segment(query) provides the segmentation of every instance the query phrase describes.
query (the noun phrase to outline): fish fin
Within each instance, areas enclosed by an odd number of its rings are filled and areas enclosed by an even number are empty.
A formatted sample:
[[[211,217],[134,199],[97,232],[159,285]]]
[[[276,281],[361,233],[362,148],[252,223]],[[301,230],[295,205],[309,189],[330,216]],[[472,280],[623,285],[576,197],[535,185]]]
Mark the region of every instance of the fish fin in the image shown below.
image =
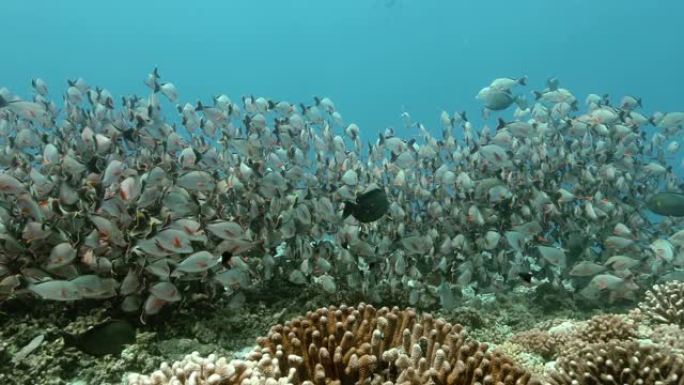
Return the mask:
[[[343,219],[345,219],[350,215],[351,215],[356,208],[357,207],[355,203],[350,201],[346,201],[344,205],[343,214]]]
[[[468,117],[467,119],[466,111],[464,110],[458,113],[462,121],[467,122],[468,122]]]
[[[523,86],[526,86],[527,84],[528,77],[526,75],[517,79],[517,83]]]
[[[535,100],[539,100],[543,95],[543,92],[537,91],[533,91],[533,92],[535,99]]]
[[[497,132],[498,131],[506,126],[506,122],[501,118],[499,116],[498,120],[498,124],[496,128]]]
[[[8,101],[3,97],[0,94],[0,108],[1,108],[5,107],[9,105]]]

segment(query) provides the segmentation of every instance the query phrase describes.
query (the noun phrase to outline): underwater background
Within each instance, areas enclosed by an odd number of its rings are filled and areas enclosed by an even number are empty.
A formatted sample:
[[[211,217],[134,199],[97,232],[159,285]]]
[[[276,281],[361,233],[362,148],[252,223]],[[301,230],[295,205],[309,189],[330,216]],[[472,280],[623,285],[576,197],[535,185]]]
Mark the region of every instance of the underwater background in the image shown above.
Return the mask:
[[[633,1],[280,0],[178,1],[1,1],[2,40],[0,55],[0,319],[0,381],[4,384],[252,385],[669,384],[684,384],[684,164],[680,147],[684,125],[684,2],[673,0]],[[137,211],[154,165],[165,169],[154,181],[182,187],[180,194]],[[286,147],[278,128],[294,126],[293,115],[306,122]],[[192,233],[193,239],[161,237],[168,228]],[[506,99],[505,107],[484,111],[493,95]],[[38,223],[43,211],[50,212],[49,227]],[[50,163],[46,144],[55,144],[54,162]],[[120,160],[116,177],[105,175]],[[40,136],[17,139],[32,129]],[[57,232],[79,235],[57,240]],[[50,87],[43,95],[38,77]],[[258,132],[252,143],[243,137]]]
[[[17,92],[29,92],[27,80],[39,76],[54,85],[79,76],[95,84],[106,84],[115,95],[140,92],[145,88],[137,75],[157,65],[181,89],[187,101],[225,92],[233,97],[252,94],[301,102],[321,93],[330,96],[349,119],[358,124],[365,139],[371,139],[389,125],[402,130],[399,114],[405,110],[418,120],[436,124],[440,110],[479,110],[474,96],[484,83],[498,76],[530,76],[532,88],[542,88],[547,77],[556,77],[580,96],[591,92],[641,96],[649,106],[667,111],[681,107],[684,81],[681,20],[684,4],[676,0],[583,2],[579,0],[552,2],[540,0],[519,1],[377,0],[323,1],[236,0],[195,3],[176,1],[117,1],[92,3],[84,0],[63,2],[6,0],[2,4],[4,39],[0,72],[3,85]]]

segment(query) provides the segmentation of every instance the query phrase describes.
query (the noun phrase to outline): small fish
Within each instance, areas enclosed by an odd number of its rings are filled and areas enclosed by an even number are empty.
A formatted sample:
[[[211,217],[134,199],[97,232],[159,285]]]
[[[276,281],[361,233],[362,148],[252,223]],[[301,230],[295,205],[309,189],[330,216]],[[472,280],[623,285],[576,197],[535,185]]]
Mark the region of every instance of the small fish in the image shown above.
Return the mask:
[[[42,96],[46,96],[48,93],[48,88],[47,83],[43,80],[39,78],[36,78],[32,80],[32,86],[37,93]]]
[[[351,215],[359,221],[365,223],[372,222],[379,219],[388,211],[390,204],[384,190],[377,187],[357,197],[356,202],[347,201],[345,204],[343,214],[343,219]]]
[[[483,102],[486,109],[493,111],[500,111],[506,109],[515,103],[522,109],[525,107],[525,101],[520,96],[516,96],[511,93],[507,91],[502,91],[490,88],[479,97]]]
[[[61,280],[51,280],[28,286],[28,290],[32,291],[43,299],[57,301],[74,301],[82,298],[77,286],[73,282]]]
[[[25,185],[12,176],[8,174],[4,173],[0,173],[0,193],[12,195],[18,195],[22,193],[26,192],[27,189]]]
[[[72,347],[92,356],[102,356],[110,354],[115,355],[119,355],[126,345],[135,343],[136,332],[134,327],[128,322],[121,320],[109,320],[93,327],[85,332],[78,334],[71,334],[66,332],[62,335],[64,342],[64,346],[68,348]]]
[[[543,246],[536,246],[544,260],[548,262],[553,265],[559,266],[563,269],[566,265],[566,256],[564,250],[555,247]]]
[[[20,99],[14,100],[8,100],[0,95],[0,109],[6,108],[11,110],[21,117],[32,121],[44,119],[47,115],[48,111],[44,104],[21,100]]]
[[[200,251],[193,254],[186,258],[182,261],[176,266],[176,271],[186,273],[199,273],[204,272],[212,268],[217,265],[221,260],[207,251]]]
[[[523,76],[519,78],[497,78],[490,84],[490,88],[492,88],[501,91],[507,91],[514,87],[514,86],[519,85],[525,86],[528,80],[527,76]]]
[[[569,273],[570,276],[585,277],[593,276],[597,274],[601,273],[607,270],[605,266],[589,261],[581,261],[572,268]]]
[[[176,302],[181,300],[182,296],[175,285],[170,282],[163,281],[157,283],[149,289],[150,294],[166,302]]]

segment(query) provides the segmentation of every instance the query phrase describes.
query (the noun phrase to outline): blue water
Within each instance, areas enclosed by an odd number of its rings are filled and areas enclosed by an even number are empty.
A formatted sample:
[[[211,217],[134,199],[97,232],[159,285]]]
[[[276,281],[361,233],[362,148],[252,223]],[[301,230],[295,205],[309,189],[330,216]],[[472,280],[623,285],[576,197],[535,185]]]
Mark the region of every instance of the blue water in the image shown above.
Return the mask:
[[[331,96],[347,122],[357,122],[368,139],[388,126],[401,127],[400,113],[404,110],[437,131],[440,111],[468,110],[471,115],[478,115],[480,107],[473,96],[495,77],[528,75],[531,81],[525,92],[544,87],[546,77],[555,76],[582,101],[587,92],[640,95],[646,110],[684,110],[684,60],[682,20],[684,2],[677,0],[622,1],[538,0],[519,1],[395,0],[241,0],[196,2],[184,1],[93,1],[3,0],[0,8],[3,34],[0,67],[0,84],[25,97],[30,96],[30,79],[37,76],[47,80],[52,92],[63,92],[66,78],[84,77],[90,84],[106,87],[116,95],[149,92],[141,81],[156,64],[164,80],[176,83],[183,101],[209,100],[212,95],[225,93],[235,100],[250,93],[293,102],[311,101],[313,95]]]

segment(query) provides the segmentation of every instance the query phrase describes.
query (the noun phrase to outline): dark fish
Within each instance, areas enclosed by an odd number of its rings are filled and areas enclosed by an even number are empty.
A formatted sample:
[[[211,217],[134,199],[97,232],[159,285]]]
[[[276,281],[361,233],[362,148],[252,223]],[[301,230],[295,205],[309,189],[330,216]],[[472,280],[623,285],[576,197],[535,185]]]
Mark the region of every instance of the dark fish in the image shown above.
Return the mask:
[[[343,219],[351,215],[361,222],[366,223],[375,221],[379,219],[388,211],[390,203],[384,190],[380,188],[376,188],[356,197],[356,202],[346,201],[343,213]]]
[[[530,284],[532,280],[533,276],[534,275],[530,272],[526,272],[522,273],[518,273],[519,278],[525,282],[526,283]]]
[[[110,320],[95,326],[83,333],[77,334],[64,333],[63,338],[65,347],[73,347],[85,353],[95,356],[102,356],[110,354],[119,355],[126,345],[134,343],[136,334],[135,329],[132,325],[125,321],[119,320]]]
[[[652,196],[647,200],[646,205],[651,211],[659,215],[668,216],[680,217],[684,216],[684,194],[671,192],[661,192]]]

